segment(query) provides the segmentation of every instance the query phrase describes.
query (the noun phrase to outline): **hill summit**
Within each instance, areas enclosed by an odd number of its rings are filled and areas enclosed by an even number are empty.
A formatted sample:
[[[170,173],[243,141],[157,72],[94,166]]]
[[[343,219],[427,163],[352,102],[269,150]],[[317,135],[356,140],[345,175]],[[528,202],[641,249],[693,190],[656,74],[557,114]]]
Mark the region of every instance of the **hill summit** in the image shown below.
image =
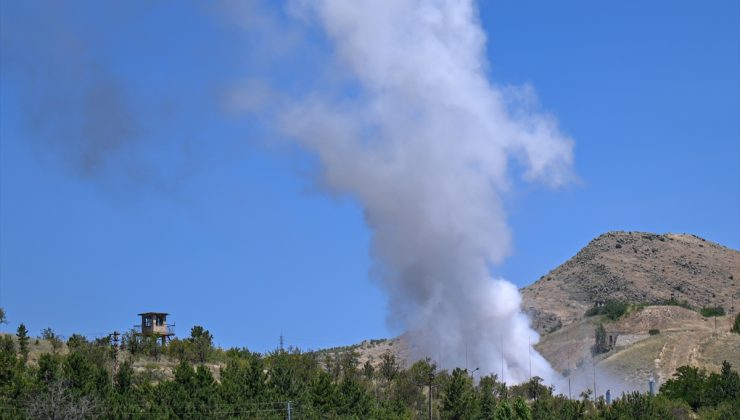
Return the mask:
[[[586,310],[599,301],[617,300],[632,304],[661,304],[671,301],[678,302],[695,309],[717,305],[730,310],[734,304],[733,293],[737,293],[737,279],[740,274],[740,252],[693,235],[681,234],[657,234],[642,232],[628,232],[616,231],[603,234],[593,240],[573,257],[548,273],[531,285],[522,289],[523,307],[532,316],[533,327],[541,333],[550,333],[581,318]]]

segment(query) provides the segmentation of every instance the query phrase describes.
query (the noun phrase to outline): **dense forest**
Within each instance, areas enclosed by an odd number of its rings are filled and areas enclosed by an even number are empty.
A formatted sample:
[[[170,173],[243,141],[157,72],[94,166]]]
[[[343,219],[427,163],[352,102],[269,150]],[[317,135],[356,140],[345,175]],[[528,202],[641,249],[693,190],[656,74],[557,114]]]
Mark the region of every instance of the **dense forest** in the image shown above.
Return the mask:
[[[52,344],[50,351],[39,354],[32,362],[29,358],[29,346],[38,340],[30,337],[22,324],[15,333],[0,336],[0,418],[33,418],[56,419],[83,418],[183,418],[316,419],[330,418],[425,419],[431,417],[437,419],[680,419],[696,418],[717,419],[740,418],[740,376],[725,362],[720,372],[710,373],[688,366],[680,367],[674,377],[662,385],[657,396],[638,393],[622,395],[609,404],[602,398],[594,398],[588,391],[575,400],[556,394],[537,377],[523,384],[509,385],[500,382],[496,375],[475,378],[465,369],[439,370],[430,359],[419,361],[405,368],[388,352],[375,364],[359,364],[357,354],[351,350],[331,353],[303,352],[293,348],[280,349],[264,354],[236,348],[225,350],[213,347],[211,334],[203,327],[193,327],[189,338],[172,340],[165,346],[130,332],[124,335],[120,346],[113,346],[109,338],[90,340],[76,334],[63,341],[49,329],[43,331],[40,339]],[[134,369],[134,361],[148,360],[153,365],[164,359],[176,361],[171,377],[158,377],[148,370]]]

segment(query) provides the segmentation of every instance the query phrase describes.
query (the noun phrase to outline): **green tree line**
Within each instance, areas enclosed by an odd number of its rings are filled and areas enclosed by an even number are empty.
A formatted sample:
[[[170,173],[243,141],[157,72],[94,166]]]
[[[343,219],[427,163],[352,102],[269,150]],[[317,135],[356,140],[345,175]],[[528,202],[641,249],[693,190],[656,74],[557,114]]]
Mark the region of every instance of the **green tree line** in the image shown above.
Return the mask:
[[[602,397],[592,401],[588,392],[576,401],[556,394],[537,377],[523,384],[506,385],[495,375],[483,376],[474,382],[471,372],[464,369],[440,370],[431,359],[420,360],[404,369],[392,353],[385,353],[376,364],[360,363],[358,354],[351,350],[326,354],[280,349],[264,354],[237,348],[225,350],[214,348],[212,334],[202,327],[194,327],[189,337],[164,346],[149,338],[128,334],[122,340],[128,356],[114,369],[114,352],[108,339],[89,340],[79,335],[72,335],[66,342],[68,352],[53,351],[42,354],[32,364],[28,357],[28,332],[23,325],[14,337],[5,334],[0,339],[0,418],[103,418],[148,419],[154,418],[283,419],[290,413],[292,419],[429,419],[429,391],[431,387],[431,416],[436,419],[635,419],[705,418],[710,419],[740,418],[740,378],[728,363],[724,363],[720,372],[713,373],[687,366],[679,368],[675,376],[664,384],[657,396],[635,393],[623,395],[607,405]],[[130,363],[138,357],[151,360],[160,356],[178,360],[170,378],[157,378]],[[46,331],[48,337],[58,337],[50,331]]]

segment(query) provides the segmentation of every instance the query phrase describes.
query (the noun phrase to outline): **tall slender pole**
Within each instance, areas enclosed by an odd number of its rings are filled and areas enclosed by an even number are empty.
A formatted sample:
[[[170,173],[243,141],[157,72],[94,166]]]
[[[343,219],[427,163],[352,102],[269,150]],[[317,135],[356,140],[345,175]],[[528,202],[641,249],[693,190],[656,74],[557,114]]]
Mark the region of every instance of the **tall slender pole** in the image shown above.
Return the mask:
[[[571,388],[571,381],[570,374],[569,372],[568,381],[569,398],[570,399],[572,399]]]
[[[503,341],[502,334],[500,334],[500,342],[501,362],[501,377],[500,379],[501,383],[505,383],[504,376],[504,358]]]
[[[529,360],[529,376],[530,382],[532,379],[532,373],[531,354],[531,336],[528,336],[529,344],[528,348]]]
[[[466,372],[468,369],[468,343],[466,339],[465,357],[465,366]]]
[[[292,420],[292,414],[291,405],[291,401],[288,401],[287,404],[287,420]]]
[[[596,402],[597,391],[596,388],[596,381],[595,364],[596,364],[595,360],[592,360],[593,372],[594,390],[594,402]]]
[[[572,372],[571,363],[572,362],[571,357],[571,351],[568,351],[568,381],[569,399],[572,399],[571,388],[571,376]],[[570,344],[571,335],[571,331],[569,329],[568,334],[568,343]]]

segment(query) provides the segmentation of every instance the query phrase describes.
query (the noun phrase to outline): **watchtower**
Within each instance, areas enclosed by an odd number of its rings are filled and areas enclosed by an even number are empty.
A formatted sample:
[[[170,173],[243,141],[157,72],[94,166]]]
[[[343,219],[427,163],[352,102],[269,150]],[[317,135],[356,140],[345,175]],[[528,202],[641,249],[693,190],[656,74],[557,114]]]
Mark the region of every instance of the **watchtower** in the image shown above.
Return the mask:
[[[161,339],[162,345],[166,344],[167,339],[174,335],[174,324],[167,324],[166,320],[168,313],[148,312],[137,314],[142,317],[140,326],[141,330],[140,334],[144,336],[154,336]]]

